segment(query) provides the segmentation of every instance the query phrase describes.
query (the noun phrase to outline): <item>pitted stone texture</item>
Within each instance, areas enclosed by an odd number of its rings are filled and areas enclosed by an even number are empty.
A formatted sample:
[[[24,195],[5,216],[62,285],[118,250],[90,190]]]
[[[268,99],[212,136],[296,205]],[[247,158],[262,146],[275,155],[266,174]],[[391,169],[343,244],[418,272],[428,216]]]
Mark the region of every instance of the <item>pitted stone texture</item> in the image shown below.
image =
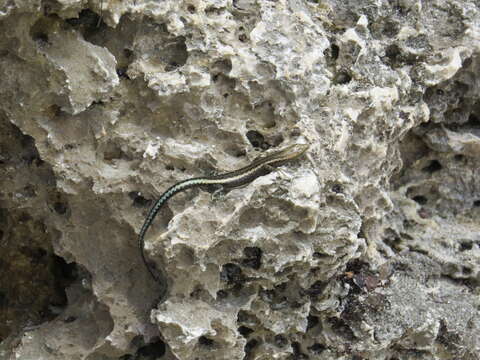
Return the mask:
[[[33,329],[9,349],[11,356],[53,359],[141,357],[150,354],[168,359],[284,359],[419,358],[473,358],[478,352],[478,282],[479,266],[478,213],[480,198],[478,182],[479,116],[478,98],[479,8],[475,1],[444,0],[424,1],[328,0],[232,1],[228,0],[16,1],[0,4],[0,100],[0,119],[30,137],[53,180],[47,185],[35,184],[34,201],[19,202],[9,185],[2,194],[7,214],[17,207],[46,225],[47,233],[40,237],[57,255],[79,267],[79,278],[67,289],[68,303],[53,321]],[[146,255],[168,278],[167,302],[158,305],[159,286],[151,281],[138,253],[136,236],[151,203],[170,185],[185,178],[243,167],[267,150],[272,151],[292,142],[310,142],[308,154],[275,172],[214,200],[202,189],[175,196],[159,214],[145,241]],[[8,173],[12,184],[24,184],[27,171],[16,164]],[[8,215],[7,224],[15,224],[15,217]]]

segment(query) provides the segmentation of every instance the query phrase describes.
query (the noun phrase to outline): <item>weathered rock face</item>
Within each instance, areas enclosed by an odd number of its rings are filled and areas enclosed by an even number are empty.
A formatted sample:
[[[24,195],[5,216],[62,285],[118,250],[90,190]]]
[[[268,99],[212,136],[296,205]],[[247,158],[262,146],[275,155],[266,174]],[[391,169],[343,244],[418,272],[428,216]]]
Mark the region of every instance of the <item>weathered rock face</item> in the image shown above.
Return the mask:
[[[33,359],[351,359],[478,359],[480,352],[480,101],[480,7],[474,0],[324,1],[295,0],[83,1],[77,0],[31,1],[12,0],[0,3],[0,254],[0,358]],[[166,277],[167,299],[157,302],[163,287],[153,281],[141,260],[137,244],[138,231],[152,203],[171,185],[186,178],[243,167],[258,156],[292,143],[310,143],[308,154],[215,200],[204,190],[189,190],[171,199],[158,215],[146,239],[145,254]]]

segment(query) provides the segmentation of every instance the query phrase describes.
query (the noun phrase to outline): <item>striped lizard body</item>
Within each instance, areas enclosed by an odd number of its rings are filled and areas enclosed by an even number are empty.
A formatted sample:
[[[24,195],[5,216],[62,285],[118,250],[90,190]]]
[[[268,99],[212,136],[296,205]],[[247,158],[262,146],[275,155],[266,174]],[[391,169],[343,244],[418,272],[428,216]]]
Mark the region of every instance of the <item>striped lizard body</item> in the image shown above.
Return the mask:
[[[198,177],[189,179],[176,183],[166,190],[159,198],[148,213],[139,234],[138,240],[138,244],[142,260],[154,280],[161,284],[161,279],[156,275],[146,259],[144,252],[144,243],[145,235],[155,218],[158,212],[168,200],[176,194],[190,188],[199,187],[214,187],[230,189],[247,184],[259,177],[267,174],[273,171],[276,167],[280,166],[289,161],[297,158],[306,152],[309,146],[308,144],[294,144],[264,157],[255,159],[250,165],[234,171],[212,176]]]

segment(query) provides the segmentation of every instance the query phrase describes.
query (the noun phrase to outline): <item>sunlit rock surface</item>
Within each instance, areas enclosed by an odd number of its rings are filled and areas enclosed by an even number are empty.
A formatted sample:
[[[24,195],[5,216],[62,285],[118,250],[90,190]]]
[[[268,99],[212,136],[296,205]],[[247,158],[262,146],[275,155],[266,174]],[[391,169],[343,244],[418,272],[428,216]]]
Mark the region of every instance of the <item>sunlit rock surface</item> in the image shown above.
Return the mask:
[[[86,359],[251,359],[478,359],[480,352],[480,220],[480,9],[477,1],[269,0],[175,0],[29,1],[13,0],[0,3],[0,325],[0,358],[29,360]],[[183,179],[237,169],[290,143],[310,143],[308,154],[245,186],[214,197],[204,189],[189,190],[171,199],[147,234],[145,249],[146,257],[164,278],[163,287],[153,281],[140,258],[136,237],[149,209],[163,191]],[[165,286],[166,298],[158,300]]]

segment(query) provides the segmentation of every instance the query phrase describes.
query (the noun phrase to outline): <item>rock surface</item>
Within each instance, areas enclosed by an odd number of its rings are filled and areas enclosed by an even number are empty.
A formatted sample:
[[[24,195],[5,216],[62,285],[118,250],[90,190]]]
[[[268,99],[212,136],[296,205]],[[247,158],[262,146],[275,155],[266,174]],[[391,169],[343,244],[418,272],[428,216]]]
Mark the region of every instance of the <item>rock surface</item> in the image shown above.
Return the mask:
[[[480,359],[480,81],[480,8],[476,0],[388,1],[360,0],[227,0],[149,1],[13,0],[0,3],[0,240],[0,359],[182,359]],[[152,280],[140,259],[136,236],[151,205],[170,185],[186,178],[241,168],[260,155],[302,141],[311,144],[307,155],[241,188],[231,190],[215,201],[204,190],[191,190],[174,197],[160,213],[146,239],[145,254],[166,277],[167,297],[159,303],[160,285]]]

